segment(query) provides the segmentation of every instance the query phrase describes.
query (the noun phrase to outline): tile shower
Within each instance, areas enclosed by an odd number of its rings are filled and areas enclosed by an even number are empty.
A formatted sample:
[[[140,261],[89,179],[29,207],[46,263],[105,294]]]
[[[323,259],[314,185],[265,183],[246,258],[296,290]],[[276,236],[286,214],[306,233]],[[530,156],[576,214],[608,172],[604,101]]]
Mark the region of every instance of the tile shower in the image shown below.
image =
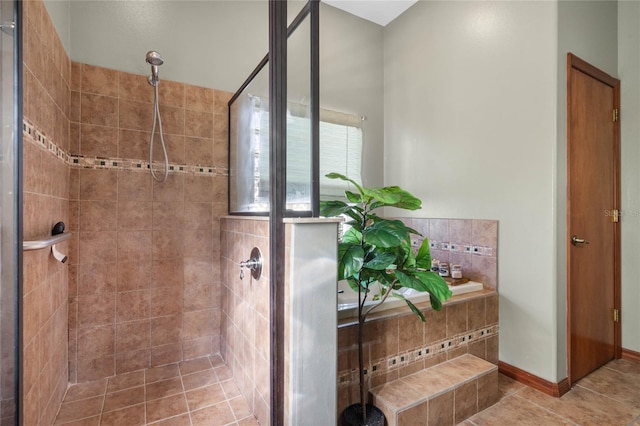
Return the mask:
[[[220,315],[219,217],[227,212],[227,126],[226,103],[230,93],[168,81],[161,82],[160,100],[172,173],[165,184],[153,183],[146,169],[153,93],[145,77],[70,61],[42,1],[24,1],[24,239],[33,239],[49,234],[54,223],[64,221],[74,237],[60,248],[69,254],[68,266],[53,261],[45,251],[27,252],[24,261],[24,350],[25,424],[52,424],[68,383],[84,382],[151,367],[219,353]]]

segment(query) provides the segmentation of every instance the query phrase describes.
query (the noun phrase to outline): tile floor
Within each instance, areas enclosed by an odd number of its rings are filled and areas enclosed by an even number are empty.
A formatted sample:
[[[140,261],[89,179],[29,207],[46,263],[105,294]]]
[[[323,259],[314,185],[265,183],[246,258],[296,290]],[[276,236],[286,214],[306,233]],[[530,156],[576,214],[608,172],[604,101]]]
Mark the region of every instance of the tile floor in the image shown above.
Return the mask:
[[[615,360],[576,383],[571,390],[560,398],[554,398],[500,375],[501,400],[496,404],[466,420],[460,425],[469,426],[501,425],[514,426],[578,425],[583,426],[593,425],[620,426],[640,426],[640,363],[624,360]]]
[[[69,387],[56,419],[55,425],[93,426],[102,425],[135,426],[139,425],[172,426],[210,425],[215,426],[232,425],[236,426],[259,425],[253,416],[247,403],[234,383],[230,369],[226,366],[218,355],[119,375],[109,378],[86,383],[76,384]]]
[[[68,390],[55,424],[80,426],[105,425],[133,426],[140,425],[169,425],[173,426],[204,425],[218,426],[229,425],[259,425],[232,379],[230,370],[225,366],[219,356],[214,356],[125,374],[106,379],[71,386]],[[640,363],[624,360],[615,360],[575,384],[571,391],[560,398],[553,398],[500,374],[501,401],[460,424],[464,426],[502,425],[507,426],[545,426],[559,425],[582,426],[598,425],[617,426],[640,426]]]

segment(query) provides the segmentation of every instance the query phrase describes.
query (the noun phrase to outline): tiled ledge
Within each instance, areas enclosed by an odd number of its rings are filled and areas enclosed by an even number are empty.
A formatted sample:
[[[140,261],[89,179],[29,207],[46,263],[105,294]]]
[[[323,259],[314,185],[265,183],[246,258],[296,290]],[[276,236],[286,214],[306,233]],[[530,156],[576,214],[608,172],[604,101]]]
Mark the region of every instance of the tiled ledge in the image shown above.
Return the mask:
[[[495,290],[484,289],[477,291],[453,296],[442,304],[443,308],[446,306],[473,300],[497,294]],[[374,312],[367,317],[367,322],[378,320],[386,319],[403,315],[412,314],[406,306],[396,308],[378,312]],[[338,328],[349,326],[357,324],[357,318],[346,318],[338,321]],[[429,302],[423,302],[415,305],[420,311],[432,310]]]

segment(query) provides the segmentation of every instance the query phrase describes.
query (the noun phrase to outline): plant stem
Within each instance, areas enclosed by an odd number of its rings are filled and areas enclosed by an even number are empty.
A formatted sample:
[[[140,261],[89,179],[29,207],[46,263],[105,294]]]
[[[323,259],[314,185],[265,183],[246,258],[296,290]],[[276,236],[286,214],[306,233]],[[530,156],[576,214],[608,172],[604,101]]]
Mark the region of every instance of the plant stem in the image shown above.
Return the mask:
[[[362,418],[362,425],[366,425],[366,405],[365,394],[364,371],[363,341],[363,329],[364,319],[361,314],[362,314],[362,305],[359,304],[359,313],[358,336],[358,346],[359,368],[359,375],[360,399]],[[359,286],[359,297],[361,291]]]

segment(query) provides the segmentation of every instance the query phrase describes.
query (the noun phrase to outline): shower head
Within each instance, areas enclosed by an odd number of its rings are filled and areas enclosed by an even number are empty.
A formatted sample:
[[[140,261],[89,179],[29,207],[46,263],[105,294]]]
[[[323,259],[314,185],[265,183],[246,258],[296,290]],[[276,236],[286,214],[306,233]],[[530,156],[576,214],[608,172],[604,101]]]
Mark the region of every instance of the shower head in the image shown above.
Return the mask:
[[[146,55],[146,62],[151,66],[151,70],[152,74],[148,77],[148,81],[150,85],[155,86],[159,82],[158,73],[158,66],[163,65],[164,61],[162,57],[158,52],[154,51],[149,51]]]
[[[148,51],[146,55],[146,61],[149,65],[156,66],[163,65],[164,61],[162,57],[158,52],[154,51]]]

